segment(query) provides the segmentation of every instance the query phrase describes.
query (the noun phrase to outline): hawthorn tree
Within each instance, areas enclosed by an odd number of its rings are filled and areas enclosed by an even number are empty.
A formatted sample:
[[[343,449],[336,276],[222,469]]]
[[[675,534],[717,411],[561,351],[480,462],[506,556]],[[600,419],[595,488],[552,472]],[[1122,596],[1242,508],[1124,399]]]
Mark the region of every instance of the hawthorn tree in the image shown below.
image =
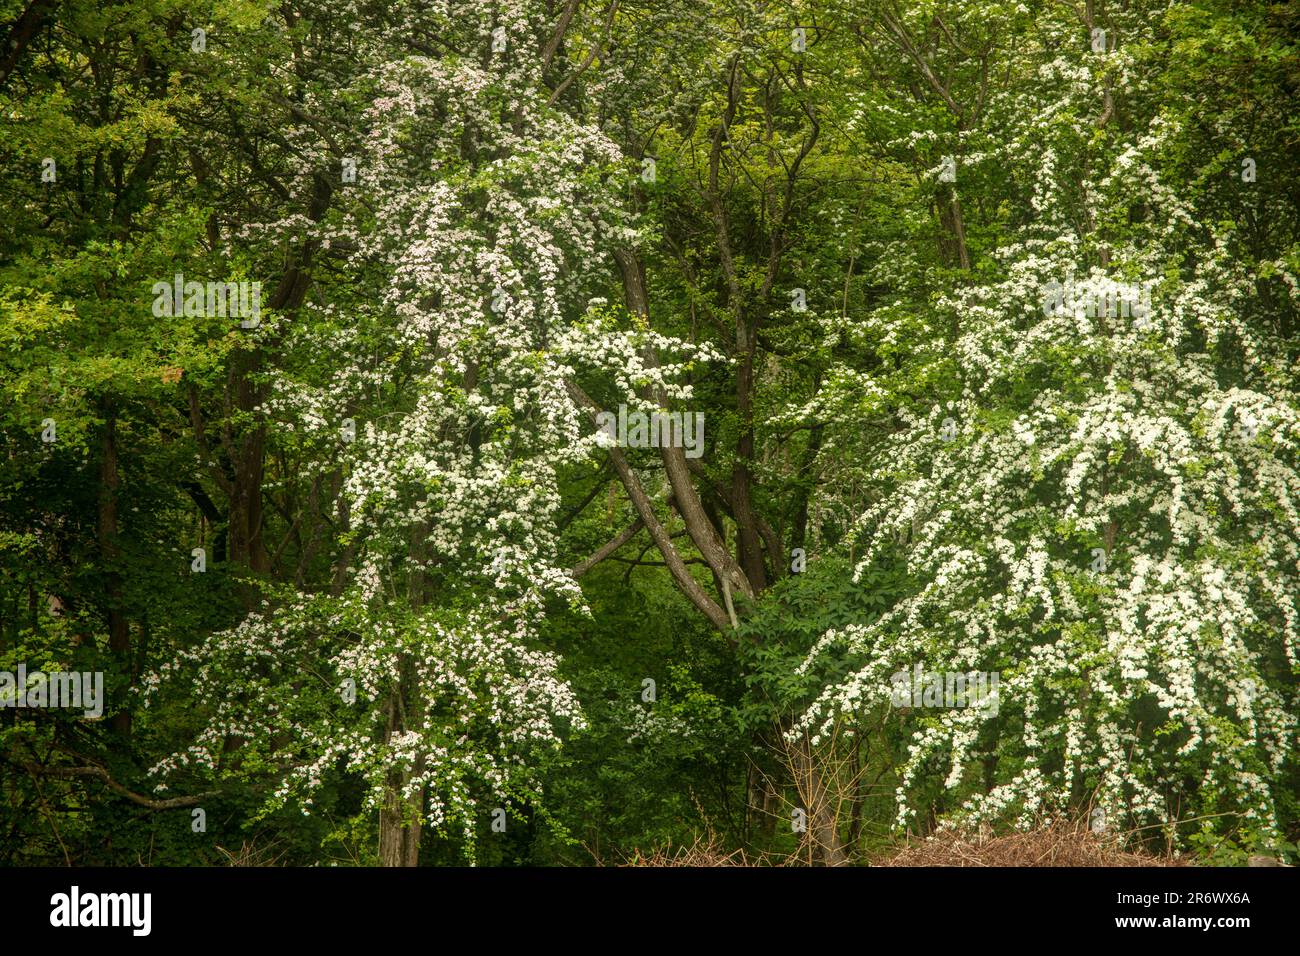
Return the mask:
[[[842,717],[890,706],[890,674],[919,662],[939,671],[1002,673],[997,712],[969,709],[903,716],[908,742],[897,790],[897,826],[915,824],[918,811],[958,798],[953,819],[1033,825],[1045,814],[1093,804],[1111,829],[1164,828],[1171,837],[1213,844],[1230,834],[1247,849],[1285,844],[1280,812],[1295,775],[1297,630],[1297,412],[1292,343],[1277,334],[1295,321],[1295,264],[1283,256],[1253,261],[1234,247],[1234,226],[1199,215],[1200,190],[1179,175],[1185,116],[1144,95],[1163,65],[1166,45],[1142,29],[1163,8],[1136,6],[1097,19],[1040,14],[988,73],[1013,77],[982,104],[982,127],[957,131],[950,150],[960,158],[953,194],[1012,181],[1028,192],[1009,238],[972,251],[978,274],[939,294],[932,322],[910,326],[904,301],[874,311],[856,333],[890,341],[907,381],[930,384],[922,395],[878,383],[898,426],[877,448],[876,501],[861,515],[859,574],[882,555],[902,555],[912,584],[904,598],[874,622],[828,632],[800,666],[804,672],[855,662],[827,684],[796,726],[824,739]],[[1256,201],[1243,151],[1205,157],[1196,173],[1251,207]],[[1104,23],[1111,39],[1094,45],[1089,31]]]
[[[627,240],[632,231],[618,198],[629,171],[609,139],[552,108],[544,75],[548,18],[539,7],[523,3],[500,15],[467,3],[439,13],[399,9],[396,23],[372,29],[382,50],[373,69],[331,102],[367,103],[348,123],[360,131],[353,155],[336,157],[344,183],[334,187],[333,215],[248,226],[250,239],[289,235],[323,254],[342,247],[349,281],[337,303],[324,282],[295,319],[270,321],[254,335],[274,342],[283,371],[271,376],[257,414],[267,432],[290,432],[310,463],[296,481],[330,483],[330,474],[343,475],[338,505],[342,546],[325,595],[268,594],[269,604],[165,665],[164,673],[193,679],[214,712],[194,746],[154,768],[161,773],[196,764],[215,774],[272,768],[283,774],[271,802],[309,797],[336,770],[366,777],[368,807],[379,810],[379,861],[387,866],[417,863],[422,824],[459,828],[468,854],[493,800],[536,801],[538,751],[556,746],[563,731],[584,726],[576,701],[538,640],[537,628],[554,602],[581,603],[581,593],[555,547],[560,468],[590,456],[597,438],[573,398],[575,365],[598,369],[636,383],[679,395],[676,365],[636,368],[647,344],[700,359],[704,352],[643,331],[611,328],[592,298],[607,245]],[[301,105],[300,179],[323,176],[319,152],[330,146],[325,104],[308,97]],[[403,51],[401,38],[435,33],[452,52],[435,56]]]

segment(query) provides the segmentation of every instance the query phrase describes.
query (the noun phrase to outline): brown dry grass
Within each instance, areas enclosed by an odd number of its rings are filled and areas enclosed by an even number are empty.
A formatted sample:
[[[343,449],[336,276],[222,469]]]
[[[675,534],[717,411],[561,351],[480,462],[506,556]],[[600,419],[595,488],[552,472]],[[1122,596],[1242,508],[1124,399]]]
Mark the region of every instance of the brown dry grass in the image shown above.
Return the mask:
[[[945,831],[901,850],[874,865],[901,867],[1161,867],[1193,865],[1189,858],[1175,855],[1157,855],[1139,850],[1124,850],[1120,837],[1113,835],[1099,836],[1091,832],[1084,823],[1057,820],[1030,831],[997,836]]]
[[[1159,855],[1136,849],[1124,850],[1120,835],[1097,836],[1084,823],[1059,820],[1042,824],[1034,830],[998,836],[945,831],[872,861],[872,866],[897,867],[1162,867],[1195,865],[1190,857],[1169,854]],[[621,865],[639,867],[806,866],[799,854],[787,858],[722,849],[716,837],[708,836],[688,846],[668,847],[637,853]]]
[[[637,852],[621,865],[633,867],[714,867],[737,866],[741,867],[790,865],[799,863],[765,854],[748,854],[740,849],[728,851],[721,848],[715,837],[704,838],[697,837],[694,843],[688,846],[658,848],[647,852]]]
[[[280,849],[279,840],[263,844],[244,840],[238,849],[233,851],[217,845],[216,849],[226,859],[222,865],[230,867],[272,867],[282,865],[284,851]]]

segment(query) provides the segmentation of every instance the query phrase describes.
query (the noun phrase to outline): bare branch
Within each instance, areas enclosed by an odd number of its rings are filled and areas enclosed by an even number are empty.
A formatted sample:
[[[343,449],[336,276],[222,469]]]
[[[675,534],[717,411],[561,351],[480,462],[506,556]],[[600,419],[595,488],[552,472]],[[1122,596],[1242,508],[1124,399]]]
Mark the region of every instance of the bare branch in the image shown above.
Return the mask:
[[[607,558],[633,538],[643,526],[643,520],[639,517],[570,572],[575,579],[584,575],[596,565]]]
[[[49,777],[69,779],[88,777],[101,780],[109,789],[135,803],[152,810],[163,810],[194,806],[209,798],[220,795],[218,791],[210,791],[191,796],[185,796],[156,800],[134,792],[116,781],[111,776],[104,768],[95,766],[54,768],[48,767],[43,768],[27,763],[25,767],[34,777]]]

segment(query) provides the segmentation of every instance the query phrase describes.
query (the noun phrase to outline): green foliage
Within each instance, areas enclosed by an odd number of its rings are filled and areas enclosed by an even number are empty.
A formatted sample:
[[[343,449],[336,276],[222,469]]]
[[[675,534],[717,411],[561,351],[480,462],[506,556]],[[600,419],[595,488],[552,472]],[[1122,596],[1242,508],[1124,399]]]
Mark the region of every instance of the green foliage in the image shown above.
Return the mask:
[[[1032,819],[1049,776],[1068,812],[1107,796],[1117,815],[1142,812],[1149,843],[1181,842],[1215,865],[1299,850],[1296,480],[1300,308],[1300,13],[1291,5],[1213,0],[1127,3],[633,0],[580,7],[558,43],[556,3],[271,4],[270,0],[75,0],[49,5],[0,1],[0,667],[103,673],[105,716],[0,707],[0,865],[380,864],[393,833],[421,818],[420,864],[603,864],[713,836],[722,846],[806,859],[811,845],[787,823],[808,802],[806,760],[844,811],[830,824],[855,862],[997,793],[1006,823]],[[945,717],[870,696],[907,656],[974,660],[1031,689],[959,742]],[[1162,323],[1139,334],[1039,322],[1042,282],[1063,271],[1152,284]],[[600,448],[578,386],[603,410],[631,403],[704,414],[704,456],[672,466],[658,448]],[[180,273],[192,281],[262,281],[261,326],[246,329],[228,315],[155,314],[153,286]],[[1177,635],[1139,601],[1118,627],[1105,608],[1143,569],[1252,583],[1187,593]],[[1195,699],[1181,714],[1147,685],[1102,708],[1097,684],[1129,641],[1161,659],[1147,677],[1163,692],[1170,660],[1194,669]],[[1148,495],[1166,483],[1199,489],[1196,533],[1178,548]],[[1118,583],[1088,574],[1078,556],[1110,547]],[[1147,758],[1080,759],[1078,737]],[[1106,477],[1072,487],[1076,460]],[[1089,48],[1092,25],[1110,31],[1106,54]],[[1259,434],[1238,440],[1247,410],[1261,416]],[[996,565],[994,547],[1043,569]],[[808,25],[806,50],[792,48],[792,19]],[[355,707],[339,691],[354,675],[364,693]],[[1090,414],[1115,402],[1124,424]],[[1260,798],[1248,806],[1225,767]],[[1181,752],[1202,731],[1215,748]],[[1085,505],[1106,497],[1107,523]]]

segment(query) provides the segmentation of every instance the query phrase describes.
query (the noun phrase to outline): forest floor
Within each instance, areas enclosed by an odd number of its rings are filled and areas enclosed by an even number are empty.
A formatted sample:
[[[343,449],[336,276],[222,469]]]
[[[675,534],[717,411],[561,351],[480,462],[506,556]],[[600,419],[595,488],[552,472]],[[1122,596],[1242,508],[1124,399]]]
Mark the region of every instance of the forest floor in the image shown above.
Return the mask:
[[[1119,834],[1095,834],[1083,822],[1051,822],[1029,831],[1000,835],[964,833],[950,830],[889,850],[872,859],[861,861],[873,866],[906,867],[1176,867],[1196,865],[1194,857],[1173,853],[1155,853],[1135,848]],[[789,866],[809,865],[807,850],[784,858],[747,854],[742,850],[727,851],[713,842],[698,839],[693,845],[659,850],[630,859],[630,866],[664,866],[695,867],[780,865]]]

